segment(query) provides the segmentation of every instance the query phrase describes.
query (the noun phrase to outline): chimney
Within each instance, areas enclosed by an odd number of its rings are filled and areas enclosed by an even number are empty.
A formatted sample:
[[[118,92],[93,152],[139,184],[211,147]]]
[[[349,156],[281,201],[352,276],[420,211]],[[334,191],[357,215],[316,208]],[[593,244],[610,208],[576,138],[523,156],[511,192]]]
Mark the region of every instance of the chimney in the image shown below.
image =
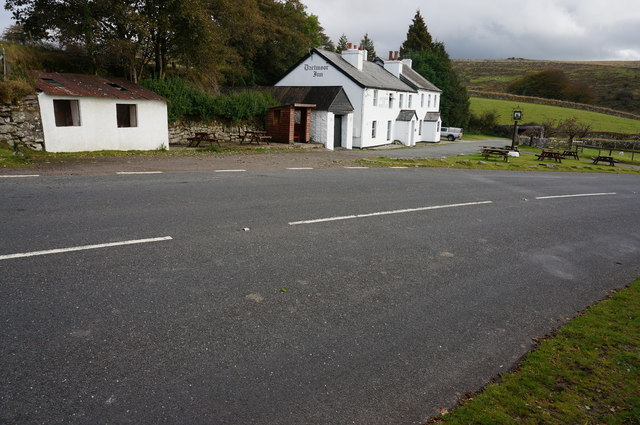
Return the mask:
[[[402,72],[403,61],[398,60],[399,55],[399,51],[389,51],[389,60],[384,62],[384,68],[389,72],[395,76],[396,78],[400,78],[401,70]]]
[[[353,45],[350,43],[348,43],[349,48],[341,53],[343,59],[344,59],[350,64],[362,72],[364,66],[364,62],[366,59],[367,52],[364,50],[359,50],[358,45]]]
[[[348,43],[348,45],[347,43],[348,49],[352,49],[353,46],[352,43]]]
[[[402,63],[410,68],[412,68],[412,59],[408,58],[409,59],[401,59]]]

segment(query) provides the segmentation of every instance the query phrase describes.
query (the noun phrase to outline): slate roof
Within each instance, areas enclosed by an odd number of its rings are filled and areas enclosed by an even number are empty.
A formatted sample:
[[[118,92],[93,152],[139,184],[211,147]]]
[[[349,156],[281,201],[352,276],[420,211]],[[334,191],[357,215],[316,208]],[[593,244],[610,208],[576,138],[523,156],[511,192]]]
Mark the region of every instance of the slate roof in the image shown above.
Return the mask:
[[[440,118],[440,113],[438,112],[427,112],[425,116],[424,121],[431,122],[435,122],[439,120]]]
[[[311,54],[316,53],[328,62],[332,64],[340,71],[361,87],[389,90],[411,92],[415,92],[415,89],[400,80],[382,67],[372,62],[364,61],[362,72],[342,58],[340,54],[319,49],[312,49],[311,53],[305,56],[296,66],[308,58]]]
[[[395,119],[398,121],[411,121],[415,116],[417,119],[417,115],[415,110],[401,110],[397,118]]]
[[[277,101],[284,105],[301,104],[308,104],[315,105],[317,110],[324,110],[336,113],[345,113],[352,112],[354,109],[342,87],[338,86],[304,86],[300,87],[286,86],[277,86],[270,89],[272,94]]]
[[[61,73],[48,73],[40,71],[31,71],[31,73],[36,79],[36,86],[38,90],[49,95],[106,98],[134,100],[155,100],[166,101],[166,99],[154,92],[121,78],[107,77],[102,77],[90,75]]]
[[[402,70],[400,75],[400,79],[404,82],[410,86],[415,89],[422,89],[431,91],[442,92],[442,91],[429,81],[423,77],[417,72],[407,65],[403,64]]]

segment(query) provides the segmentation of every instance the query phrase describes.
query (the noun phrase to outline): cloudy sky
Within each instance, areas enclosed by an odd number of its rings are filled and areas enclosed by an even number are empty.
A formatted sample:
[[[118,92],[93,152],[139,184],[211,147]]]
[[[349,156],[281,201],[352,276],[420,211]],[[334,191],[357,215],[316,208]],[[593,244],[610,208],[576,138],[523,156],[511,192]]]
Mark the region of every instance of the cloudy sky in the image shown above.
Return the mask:
[[[434,38],[445,43],[452,58],[497,58],[520,57],[533,59],[580,60],[640,60],[640,0],[396,0],[302,0],[309,12],[318,15],[328,35],[336,42],[344,32],[352,43],[359,43],[366,32],[373,39],[379,56],[385,56],[389,50],[399,50],[416,10],[420,9],[430,32]],[[10,14],[2,9],[0,13],[0,27],[5,28],[11,24]]]
[[[318,16],[327,33],[335,43],[343,32],[354,43],[359,43],[366,32],[373,39],[378,55],[385,56],[389,50],[397,50],[406,37],[406,33],[417,9],[421,12],[433,37],[444,42],[451,57],[456,58],[497,58],[520,57],[532,59],[571,60],[640,60],[640,0],[419,0],[302,0],[308,7],[308,11]]]

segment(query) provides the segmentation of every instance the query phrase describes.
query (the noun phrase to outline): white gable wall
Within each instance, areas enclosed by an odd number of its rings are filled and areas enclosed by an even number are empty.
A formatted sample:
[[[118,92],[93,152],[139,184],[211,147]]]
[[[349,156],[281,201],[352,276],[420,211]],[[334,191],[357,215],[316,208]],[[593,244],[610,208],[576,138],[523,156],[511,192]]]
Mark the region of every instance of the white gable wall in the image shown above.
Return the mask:
[[[41,92],[38,98],[40,107],[46,150],[50,152],[69,152],[111,150],[152,150],[169,147],[167,112],[167,106],[165,101],[112,99],[63,96],[52,96]],[[53,99],[68,100],[75,100],[79,101],[80,125],[74,126],[56,127],[53,103]],[[137,111],[137,127],[130,127],[118,128],[116,114],[116,104],[135,104]]]

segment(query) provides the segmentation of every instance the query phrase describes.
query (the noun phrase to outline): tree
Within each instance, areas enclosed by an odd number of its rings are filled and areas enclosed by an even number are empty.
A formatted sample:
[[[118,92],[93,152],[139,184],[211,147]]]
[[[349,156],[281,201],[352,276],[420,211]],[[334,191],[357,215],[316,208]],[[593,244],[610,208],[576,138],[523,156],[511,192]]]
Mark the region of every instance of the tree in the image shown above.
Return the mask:
[[[377,56],[373,40],[370,39],[367,32],[364,36],[360,43],[361,48],[362,48],[367,51],[367,60],[369,61],[373,61],[376,57]]]
[[[345,34],[343,33],[340,37],[338,41],[338,43],[336,47],[336,53],[340,53],[348,49],[348,40]]]
[[[414,52],[427,51],[433,49],[433,41],[426,24],[419,10],[417,10],[412,23],[409,27],[406,39],[400,48],[400,55],[404,56]]]
[[[575,138],[583,138],[590,132],[591,128],[590,124],[579,121],[576,117],[572,117],[559,122],[558,126],[558,130],[568,138],[568,149],[571,150],[573,142]]]

